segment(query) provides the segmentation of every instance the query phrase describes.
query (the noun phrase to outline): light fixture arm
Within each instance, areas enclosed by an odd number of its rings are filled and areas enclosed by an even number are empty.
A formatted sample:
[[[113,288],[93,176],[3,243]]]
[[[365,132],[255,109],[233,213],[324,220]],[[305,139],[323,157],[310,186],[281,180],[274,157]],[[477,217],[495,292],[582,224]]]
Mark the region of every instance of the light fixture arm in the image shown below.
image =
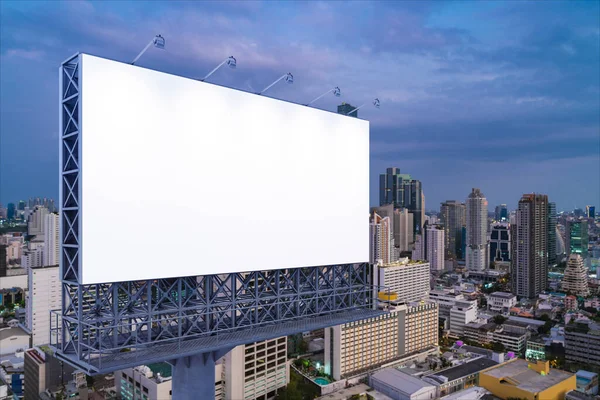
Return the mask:
[[[207,79],[215,72],[221,67],[226,64],[228,64],[234,68],[235,68],[236,64],[236,59],[232,56],[226,59],[217,66],[204,77],[201,81],[205,81]]]
[[[153,45],[158,48],[160,49],[164,49],[165,45],[165,41],[162,35],[156,35],[144,48],[135,58],[131,63],[131,65],[134,65],[145,52]]]
[[[329,90],[319,96],[307,104],[306,105],[306,106],[310,106],[310,105],[326,95],[330,93],[334,93],[338,98],[340,95],[340,91],[339,87],[335,87],[335,88]]]
[[[134,65],[137,61],[148,49],[154,42],[155,39],[153,38],[144,48],[131,63],[131,65]]]
[[[365,103],[357,107],[345,115],[349,115],[355,112],[364,106],[368,104],[369,103]],[[375,98],[372,103],[376,108],[380,108],[380,102],[378,98]]]
[[[266,92],[266,91],[285,78],[289,83],[292,83],[293,81],[293,76],[290,74],[292,73],[287,73],[283,75],[260,92],[256,93],[259,95],[260,95]],[[289,79],[291,76],[292,80],[290,81]]]

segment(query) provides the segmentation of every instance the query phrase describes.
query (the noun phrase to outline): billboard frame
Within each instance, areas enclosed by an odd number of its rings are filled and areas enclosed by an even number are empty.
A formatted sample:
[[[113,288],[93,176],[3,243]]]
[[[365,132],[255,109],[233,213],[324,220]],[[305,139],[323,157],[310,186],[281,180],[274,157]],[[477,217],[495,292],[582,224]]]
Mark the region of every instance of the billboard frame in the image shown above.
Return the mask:
[[[109,372],[150,362],[167,361],[197,354],[208,354],[238,345],[359,320],[380,315],[386,311],[377,310],[376,293],[386,289],[374,286],[369,263],[360,263],[198,276],[178,277],[137,281],[81,284],[82,266],[80,252],[83,241],[81,233],[81,115],[81,52],[63,61],[59,69],[59,93],[60,259],[59,268],[62,286],[62,308],[51,312],[50,342],[56,349],[59,358],[91,374]]]

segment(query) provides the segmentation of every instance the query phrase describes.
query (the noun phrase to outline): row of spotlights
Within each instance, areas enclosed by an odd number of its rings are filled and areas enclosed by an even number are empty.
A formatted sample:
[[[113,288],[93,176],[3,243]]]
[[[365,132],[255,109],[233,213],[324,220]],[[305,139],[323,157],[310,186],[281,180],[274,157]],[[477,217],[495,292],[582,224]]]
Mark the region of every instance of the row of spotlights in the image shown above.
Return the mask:
[[[137,62],[140,57],[146,52],[151,45],[159,49],[165,49],[165,38],[161,35],[156,35],[131,63],[133,65]],[[204,81],[225,64],[234,70],[237,66],[237,62],[236,57],[230,56],[205,76],[201,81]],[[261,95],[281,80],[285,79],[285,82],[292,85],[295,79],[291,73],[287,73],[275,81],[260,92],[255,94]],[[309,106],[316,101],[327,94],[331,93],[336,97],[341,97],[341,92],[340,88],[336,86],[335,88],[329,90],[305,105]],[[380,101],[376,98],[372,103],[376,108],[380,108]],[[346,114],[350,115],[368,103],[365,103]]]

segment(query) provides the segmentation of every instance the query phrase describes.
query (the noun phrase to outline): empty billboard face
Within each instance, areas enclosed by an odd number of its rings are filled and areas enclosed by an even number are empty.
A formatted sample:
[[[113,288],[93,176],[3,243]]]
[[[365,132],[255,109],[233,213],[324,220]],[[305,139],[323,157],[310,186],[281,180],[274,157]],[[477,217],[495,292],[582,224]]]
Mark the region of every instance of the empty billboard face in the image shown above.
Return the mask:
[[[351,263],[368,261],[369,163],[369,123],[361,120],[87,55],[81,55],[81,283],[85,284]]]

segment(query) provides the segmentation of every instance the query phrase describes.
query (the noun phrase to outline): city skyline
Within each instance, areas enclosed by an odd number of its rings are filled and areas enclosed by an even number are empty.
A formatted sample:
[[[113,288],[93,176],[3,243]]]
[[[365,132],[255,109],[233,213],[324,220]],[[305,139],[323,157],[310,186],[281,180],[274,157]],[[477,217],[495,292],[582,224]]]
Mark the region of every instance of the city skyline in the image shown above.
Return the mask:
[[[2,204],[39,195],[57,198],[58,171],[56,93],[59,62],[78,50],[129,62],[152,36],[161,32],[167,41],[166,52],[148,52],[139,65],[199,79],[226,56],[235,55],[239,69],[233,74],[217,72],[211,81],[243,90],[256,90],[288,70],[296,77],[293,87],[275,86],[269,95],[304,104],[332,85],[341,87],[342,98],[324,97],[315,105],[333,112],[342,101],[359,105],[378,96],[382,108],[362,107],[359,116],[372,122],[370,204],[378,205],[378,175],[391,165],[423,182],[427,210],[437,209],[442,201],[453,199],[463,201],[470,188],[479,187],[486,194],[491,208],[504,202],[514,210],[522,193],[547,193],[561,211],[600,203],[600,189],[598,185],[600,124],[597,111],[600,106],[598,3],[588,2],[513,5],[509,3],[365,3],[351,8],[339,3],[289,3],[277,10],[261,3],[203,3],[202,8],[184,4],[154,3],[151,8],[135,3],[1,3],[1,93],[2,103],[0,168],[4,172],[0,178]],[[353,26],[359,26],[355,40],[338,40],[341,36],[351,37]],[[283,15],[295,15],[283,24],[275,22]],[[66,19],[77,22],[69,25],[56,22]],[[517,23],[527,14],[528,25]],[[567,22],[577,20],[577,26]]]

